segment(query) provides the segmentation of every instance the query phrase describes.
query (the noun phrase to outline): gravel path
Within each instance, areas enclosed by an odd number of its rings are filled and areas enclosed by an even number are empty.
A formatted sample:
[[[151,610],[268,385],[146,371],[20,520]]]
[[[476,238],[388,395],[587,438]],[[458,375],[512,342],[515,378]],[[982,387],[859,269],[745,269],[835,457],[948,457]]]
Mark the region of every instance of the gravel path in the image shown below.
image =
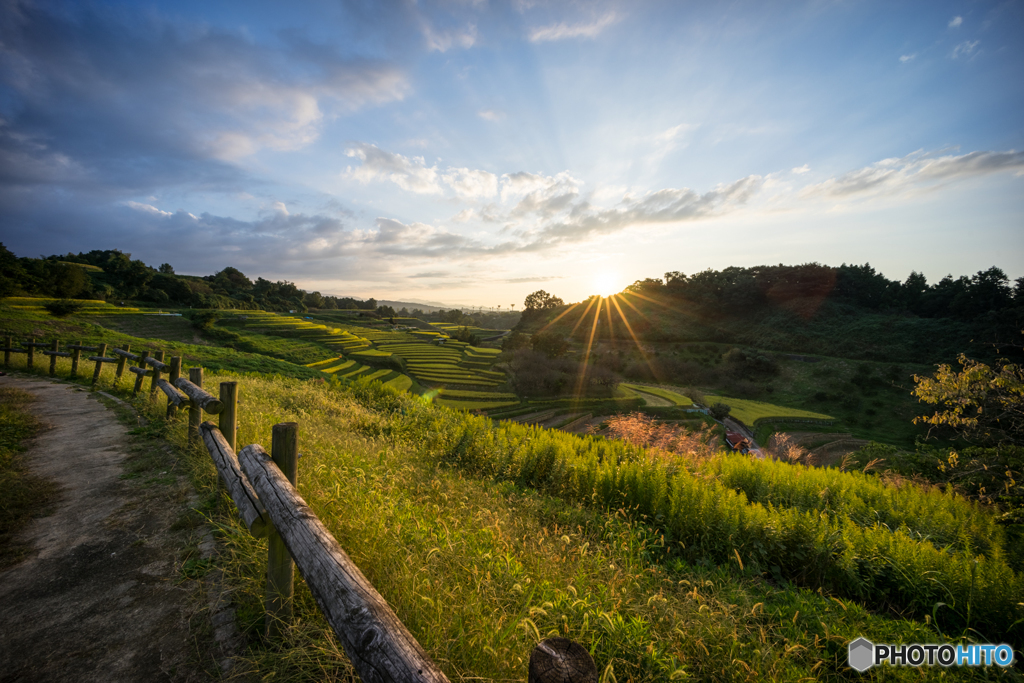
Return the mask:
[[[37,379],[4,376],[0,383],[26,390],[37,397],[28,409],[49,425],[31,443],[26,454],[32,472],[59,482],[64,490],[54,514],[33,520],[22,534],[35,548],[30,558],[0,574],[0,681],[22,682],[39,681],[197,681],[210,679],[195,660],[189,640],[189,620],[198,609],[186,585],[180,584],[176,562],[177,552],[187,544],[189,531],[172,531],[173,524],[188,510],[191,488],[183,477],[170,472],[146,473],[138,479],[123,479],[125,463],[134,457],[127,430],[95,396],[79,387]]]

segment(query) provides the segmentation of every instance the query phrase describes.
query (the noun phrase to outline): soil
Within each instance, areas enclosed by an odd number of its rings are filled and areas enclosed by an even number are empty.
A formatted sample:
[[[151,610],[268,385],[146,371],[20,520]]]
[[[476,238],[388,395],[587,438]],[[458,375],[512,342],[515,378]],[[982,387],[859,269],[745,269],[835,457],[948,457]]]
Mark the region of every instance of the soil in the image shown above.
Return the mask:
[[[64,490],[51,515],[31,520],[19,538],[34,548],[26,560],[0,573],[0,638],[0,681],[24,683],[35,681],[201,681],[217,676],[203,669],[198,647],[190,642],[189,622],[199,614],[195,583],[183,580],[178,563],[180,551],[191,543],[195,531],[175,530],[175,523],[188,513],[194,494],[185,476],[174,474],[171,455],[133,454],[127,428],[91,393],[80,387],[32,378],[3,376],[0,383],[24,389],[37,397],[28,409],[48,425],[30,444],[25,456],[32,472],[56,481]],[[135,479],[125,468],[141,457],[160,471],[145,471]]]

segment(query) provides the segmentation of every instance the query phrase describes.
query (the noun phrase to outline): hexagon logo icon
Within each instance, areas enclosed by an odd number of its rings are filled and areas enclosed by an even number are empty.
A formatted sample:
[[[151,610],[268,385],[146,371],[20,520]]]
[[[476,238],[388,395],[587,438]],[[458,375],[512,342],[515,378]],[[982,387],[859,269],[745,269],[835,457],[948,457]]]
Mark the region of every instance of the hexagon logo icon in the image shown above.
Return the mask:
[[[874,647],[872,643],[864,638],[861,637],[849,643],[848,648],[848,665],[859,672],[863,672],[870,668],[873,664],[873,653]]]

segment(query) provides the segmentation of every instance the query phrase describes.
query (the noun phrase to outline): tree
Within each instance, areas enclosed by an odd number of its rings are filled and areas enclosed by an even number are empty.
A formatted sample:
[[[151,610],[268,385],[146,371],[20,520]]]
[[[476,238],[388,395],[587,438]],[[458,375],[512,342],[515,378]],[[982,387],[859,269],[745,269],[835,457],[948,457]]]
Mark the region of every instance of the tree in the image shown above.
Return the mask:
[[[159,273],[167,275],[171,275],[175,274],[174,268],[168,263],[164,263],[159,266]]]
[[[550,294],[543,290],[539,290],[527,296],[524,302],[524,306],[525,310],[530,311],[555,308],[564,304],[563,300]]]
[[[550,358],[555,358],[565,354],[569,348],[569,343],[563,338],[550,333],[539,333],[532,336],[530,340],[530,345],[533,350],[543,354]]]
[[[721,421],[728,417],[731,411],[731,407],[725,403],[717,402],[709,407],[709,412],[714,419]]]
[[[50,292],[60,298],[65,299],[73,298],[88,287],[88,279],[82,267],[65,263],[55,263],[50,266],[47,273]]]
[[[940,365],[933,377],[914,376],[916,386],[912,393],[922,402],[938,406],[939,410],[931,416],[915,418],[914,422],[951,428],[963,439],[987,445],[1006,443],[1024,446],[1024,368],[1004,361],[995,369],[961,354],[958,359],[961,369],[957,371],[947,364]]]

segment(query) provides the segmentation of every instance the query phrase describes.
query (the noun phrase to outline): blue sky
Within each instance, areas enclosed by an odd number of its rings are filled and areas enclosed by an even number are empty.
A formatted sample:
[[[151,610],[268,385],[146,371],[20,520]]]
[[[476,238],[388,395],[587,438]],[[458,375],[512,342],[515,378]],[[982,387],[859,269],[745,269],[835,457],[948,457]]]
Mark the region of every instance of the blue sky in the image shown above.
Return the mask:
[[[7,0],[0,9],[0,240],[21,256],[118,247],[155,266],[168,261],[181,273],[210,274],[231,264],[249,275],[288,280],[329,294],[507,307],[540,287],[571,302],[664,273],[772,263],[870,263],[892,279],[923,271],[931,281],[999,265],[1014,279],[1024,270],[1024,2],[504,2],[26,2]]]

